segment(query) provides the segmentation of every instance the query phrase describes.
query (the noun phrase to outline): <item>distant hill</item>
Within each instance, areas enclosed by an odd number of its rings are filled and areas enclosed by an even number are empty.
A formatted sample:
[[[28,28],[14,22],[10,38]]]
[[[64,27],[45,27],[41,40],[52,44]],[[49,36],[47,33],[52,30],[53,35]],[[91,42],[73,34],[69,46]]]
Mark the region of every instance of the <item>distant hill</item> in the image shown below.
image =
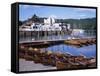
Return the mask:
[[[73,29],[85,29],[85,30],[89,30],[90,29],[91,30],[91,29],[93,30],[96,29],[96,18],[85,18],[85,19],[55,19],[55,21],[56,23],[65,23],[65,24],[70,24],[72,29],[73,28]],[[42,17],[42,18],[36,15],[35,13],[32,17],[22,22],[22,21],[19,21],[19,26],[21,26],[22,24],[26,24],[27,22],[30,22],[30,26],[32,22],[37,22],[37,23],[44,23],[44,19],[46,19],[46,17]],[[31,21],[31,22],[30,21]]]
[[[70,26],[74,29],[79,29],[77,28],[82,29],[86,29],[84,30],[88,29],[86,30],[91,29],[96,29],[96,18],[88,18],[84,19],[56,19],[57,24],[59,22],[67,23],[68,25],[68,23],[72,25]]]

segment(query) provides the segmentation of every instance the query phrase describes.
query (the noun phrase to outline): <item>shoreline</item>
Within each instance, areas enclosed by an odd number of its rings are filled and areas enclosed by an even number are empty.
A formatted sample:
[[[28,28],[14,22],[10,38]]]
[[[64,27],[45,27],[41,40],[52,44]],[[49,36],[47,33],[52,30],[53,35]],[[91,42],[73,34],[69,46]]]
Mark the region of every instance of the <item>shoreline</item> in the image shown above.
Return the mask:
[[[34,61],[27,61],[24,59],[20,58],[19,61],[19,71],[33,71],[46,70],[54,70],[58,68],[55,67],[42,65],[41,63],[36,64],[38,63],[34,63]]]

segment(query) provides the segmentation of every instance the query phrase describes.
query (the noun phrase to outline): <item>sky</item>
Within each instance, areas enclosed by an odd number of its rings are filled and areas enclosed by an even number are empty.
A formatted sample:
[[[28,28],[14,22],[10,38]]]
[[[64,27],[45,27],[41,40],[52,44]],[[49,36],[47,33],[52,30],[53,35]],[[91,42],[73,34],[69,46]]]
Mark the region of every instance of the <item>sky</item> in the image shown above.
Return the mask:
[[[58,7],[48,6],[44,6],[30,5],[19,5],[19,20],[21,21],[28,20],[26,19],[30,18],[35,14],[40,17],[53,17],[57,19],[78,19],[91,18],[96,17],[96,9],[90,8],[83,8],[69,7]]]

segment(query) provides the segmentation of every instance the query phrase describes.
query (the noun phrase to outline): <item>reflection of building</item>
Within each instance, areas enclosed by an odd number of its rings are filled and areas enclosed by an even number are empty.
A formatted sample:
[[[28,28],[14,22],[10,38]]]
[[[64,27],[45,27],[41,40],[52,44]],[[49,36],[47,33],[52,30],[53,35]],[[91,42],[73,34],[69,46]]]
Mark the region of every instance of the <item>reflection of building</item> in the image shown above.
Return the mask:
[[[84,36],[84,31],[86,30],[80,29],[73,29],[72,33],[70,34],[73,36]]]

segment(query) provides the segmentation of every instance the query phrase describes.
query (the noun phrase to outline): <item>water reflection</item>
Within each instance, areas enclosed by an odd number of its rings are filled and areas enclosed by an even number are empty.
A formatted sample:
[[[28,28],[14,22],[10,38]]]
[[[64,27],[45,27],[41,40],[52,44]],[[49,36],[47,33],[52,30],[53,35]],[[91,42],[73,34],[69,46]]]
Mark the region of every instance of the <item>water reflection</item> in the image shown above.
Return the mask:
[[[19,41],[30,41],[43,40],[59,40],[63,39],[76,38],[82,38],[93,37],[91,38],[96,37],[96,31],[94,30],[85,30],[85,32],[83,33],[75,32],[77,33],[74,32],[73,34],[73,32],[69,34],[67,33],[69,32],[63,31],[22,31],[24,32],[20,31],[19,34]]]
[[[85,46],[80,48],[78,48],[76,47],[63,44],[59,44],[61,45],[55,45],[47,48],[45,49],[50,50],[54,52],[58,52],[59,51],[63,53],[69,53],[73,55],[84,55],[88,57],[93,57],[94,56],[95,58],[96,54],[96,45]]]

